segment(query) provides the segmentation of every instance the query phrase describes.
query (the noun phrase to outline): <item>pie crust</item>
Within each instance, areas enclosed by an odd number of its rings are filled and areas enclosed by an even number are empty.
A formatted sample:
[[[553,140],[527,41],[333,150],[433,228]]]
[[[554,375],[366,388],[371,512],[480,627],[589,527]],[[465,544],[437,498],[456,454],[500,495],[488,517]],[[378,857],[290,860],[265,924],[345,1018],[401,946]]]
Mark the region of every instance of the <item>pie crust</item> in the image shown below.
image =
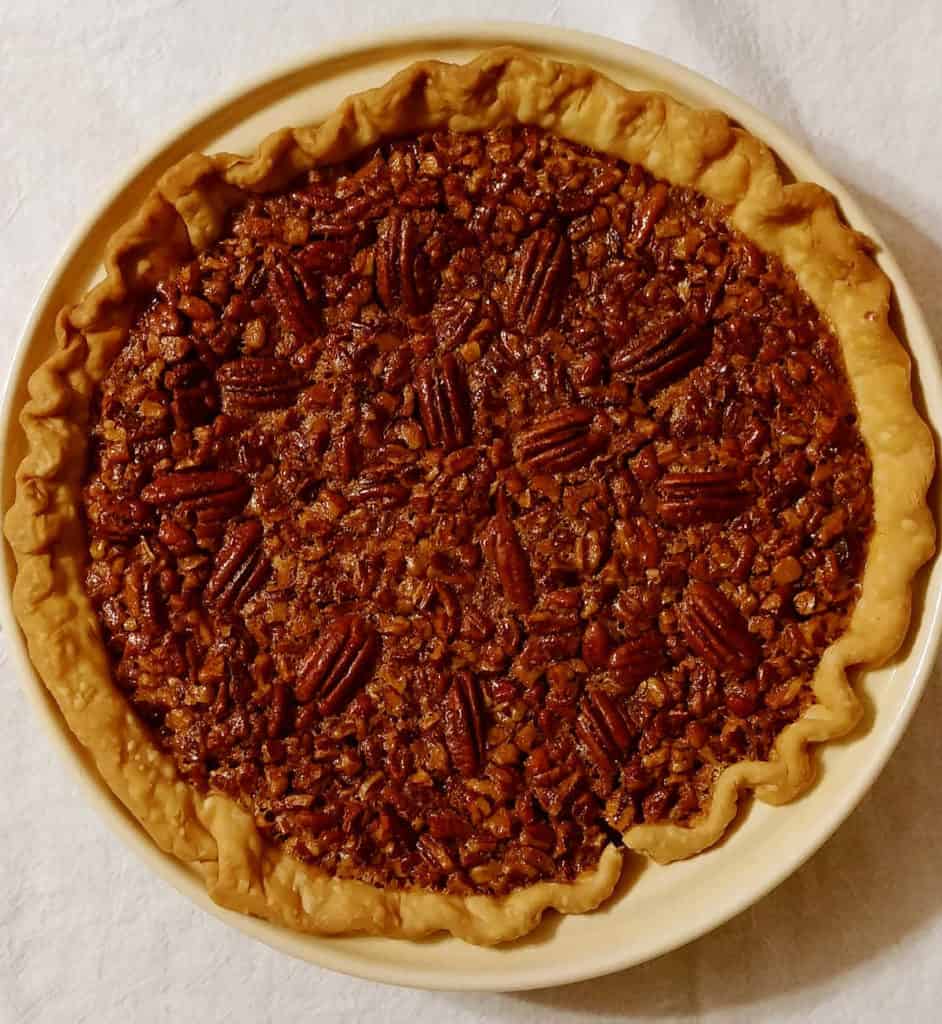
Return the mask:
[[[321,125],[274,132],[251,157],[190,155],[165,173],[136,214],[113,236],[106,250],[105,278],[78,304],[60,311],[56,352],[33,374],[20,420],[29,450],[17,471],[16,499],[4,523],[18,566],[13,599],[34,665],[103,778],[161,848],[200,874],[217,904],[319,935],[360,932],[415,938],[442,930],[473,943],[490,944],[514,939],[533,929],[547,907],[571,914],[593,909],[613,892],[621,871],[623,851],[610,844],[595,867],[570,883],[540,882],[501,896],[452,896],[415,888],[395,891],[332,877],[295,859],[263,840],[250,815],[227,796],[201,793],[179,778],[172,758],[157,747],[113,683],[97,619],[81,583],[87,547],[80,497],[93,393],[128,336],[135,296],[148,294],[166,272],[212,244],[224,230],[227,213],[249,194],[277,190],[308,168],[345,161],[387,137],[436,129],[480,131],[517,122],[538,126],[571,141],[635,164],[672,184],[688,186],[729,208],[729,223],[792,270],[839,340],[873,466],[874,524],[859,598],[846,632],[824,652],[813,680],[815,704],[778,735],[770,760],[734,763],[718,777],[709,812],[690,827],[668,824],[633,825],[624,835],[625,846],[664,863],[695,854],[719,840],[737,812],[739,794],[750,789],[768,803],[787,803],[810,785],[814,774],[813,745],[844,735],[857,723],[861,707],[847,679],[848,667],[881,663],[899,648],[909,624],[911,579],[934,551],[934,524],[924,498],[935,467],[931,434],[912,404],[909,357],[889,326],[890,284],[871,258],[872,243],[843,224],[831,194],[809,182],[786,184],[770,150],[719,112],[693,110],[660,93],[628,91],[588,68],[562,64],[512,48],[499,48],[462,67],[427,60],[410,66],[382,87],[349,98]]]

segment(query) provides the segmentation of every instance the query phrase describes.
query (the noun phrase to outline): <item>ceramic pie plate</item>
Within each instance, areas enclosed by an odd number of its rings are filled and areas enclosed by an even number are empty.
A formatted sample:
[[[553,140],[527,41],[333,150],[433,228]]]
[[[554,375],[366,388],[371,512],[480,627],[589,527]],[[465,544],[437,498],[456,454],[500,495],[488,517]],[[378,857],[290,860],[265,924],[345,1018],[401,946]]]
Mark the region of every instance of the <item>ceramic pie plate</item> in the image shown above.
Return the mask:
[[[526,939],[498,948],[475,947],[450,937],[414,942],[378,937],[322,938],[291,932],[269,923],[225,911],[211,902],[199,877],[160,851],[105,786],[75,741],[31,666],[8,602],[15,566],[10,552],[4,548],[0,601],[6,640],[24,685],[52,735],[110,825],[157,873],[215,916],[273,947],[318,965],[369,979],[424,988],[503,991],[539,988],[600,976],[651,959],[715,928],[769,892],[819,848],[855,807],[893,751],[916,705],[933,663],[939,629],[942,576],[939,560],[917,577],[912,632],[898,657],[880,670],[867,672],[859,681],[867,711],[862,725],[848,738],[819,752],[820,778],[808,794],[792,804],[773,808],[755,801],[724,843],[692,859],[663,867],[634,856],[614,897],[596,913],[562,918],[552,913]],[[165,169],[191,150],[249,152],[272,129],[321,119],[349,94],[377,85],[414,60],[430,57],[463,63],[496,44],[514,43],[559,60],[590,64],[628,88],[665,90],[691,106],[721,108],[772,147],[795,178],[818,181],[838,197],[848,222],[880,243],[879,264],[895,285],[899,332],[914,356],[916,400],[929,420],[942,423],[942,376],[930,333],[904,276],[855,201],[802,147],[756,110],[708,80],[653,54],[599,37],[524,24],[448,23],[357,40],[320,53],[300,65],[280,71],[224,100],[177,133],[114,190],[72,243],[51,276],[26,329],[9,377],[3,412],[3,508],[13,501],[13,471],[23,455],[24,440],[16,420],[29,375],[49,353],[56,310],[81,296],[99,276],[103,244]]]

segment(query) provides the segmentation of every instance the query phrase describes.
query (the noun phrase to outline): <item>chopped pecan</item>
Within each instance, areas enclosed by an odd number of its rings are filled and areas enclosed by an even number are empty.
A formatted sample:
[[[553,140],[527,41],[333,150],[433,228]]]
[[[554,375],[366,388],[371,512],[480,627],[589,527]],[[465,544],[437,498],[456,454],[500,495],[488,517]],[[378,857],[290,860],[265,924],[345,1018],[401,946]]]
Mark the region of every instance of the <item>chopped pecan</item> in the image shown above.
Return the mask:
[[[432,812],[428,818],[429,831],[436,839],[465,839],[472,835],[474,830],[470,822],[461,817],[456,812]]]
[[[145,504],[135,498],[121,499],[107,495],[97,502],[97,516],[91,521],[90,526],[93,535],[117,541],[126,541],[137,537],[152,528],[150,511]]]
[[[694,472],[681,472],[665,474],[659,481],[657,511],[663,522],[680,525],[691,525],[708,522],[719,522],[737,515],[745,509],[749,502],[749,494],[742,489],[742,478],[735,470],[713,470]]]
[[[216,371],[216,377],[221,389],[225,409],[275,409],[290,404],[301,385],[301,380],[288,362],[279,359],[258,357],[244,357],[225,364]]]
[[[537,636],[551,635],[582,630],[582,621],[578,607],[567,608],[550,606],[533,612],[527,617],[527,626],[530,633]]]
[[[171,551],[177,555],[185,555],[191,553],[195,546],[194,538],[190,532],[177,522],[168,518],[164,518],[159,526],[158,538]]]
[[[580,645],[580,639],[578,635],[565,634],[551,634],[549,635],[532,635],[526,642],[520,656],[522,663],[528,667],[535,667],[544,666],[554,662],[573,658],[579,653]]]
[[[245,505],[251,491],[249,484],[241,474],[230,470],[181,470],[176,472],[159,475],[140,492],[144,502],[158,506],[177,506],[183,509],[233,511]]]
[[[321,633],[315,645],[300,666],[294,688],[294,695],[299,703],[305,704],[317,697],[316,706],[319,713],[325,716],[340,710],[367,681],[375,663],[379,647],[378,636],[372,626],[361,616],[347,615],[337,619]]]
[[[206,365],[197,360],[187,360],[169,368],[164,372],[163,379],[165,387],[174,392],[195,387],[209,380],[209,372]]]
[[[401,305],[406,312],[413,315],[426,312],[430,304],[431,296],[425,263],[420,254],[418,231],[412,216],[397,210],[389,215],[380,226],[375,255],[376,275],[376,289],[383,306],[390,311]]]
[[[263,528],[259,519],[249,519],[232,525],[227,531],[221,548],[216,556],[212,573],[205,589],[206,598],[222,610],[239,610],[263,584],[270,570],[270,564],[261,547]]]
[[[454,871],[456,865],[448,853],[446,847],[430,834],[426,833],[418,838],[416,845],[418,851],[433,869],[435,874]]]
[[[607,446],[608,439],[605,434],[590,429],[594,416],[591,410],[574,405],[554,412],[541,418],[531,427],[518,435],[516,448],[521,465],[528,474],[569,472],[587,464]]]
[[[535,336],[550,326],[558,314],[562,298],[569,284],[570,272],[570,254],[566,237],[549,228],[536,231],[527,238],[516,257],[506,305],[508,320],[519,325],[527,335]]]
[[[708,328],[694,323],[685,315],[679,313],[646,329],[634,343],[618,352],[611,360],[612,370],[623,373],[634,382],[640,394],[647,395],[682,377],[706,359],[712,349],[712,335]]]
[[[343,272],[349,265],[353,253],[349,238],[331,239],[327,238],[314,241],[306,245],[297,255],[298,263],[307,270],[318,272],[336,274]],[[330,225],[320,225],[315,228],[319,233],[330,234],[352,235],[356,229],[354,225],[344,225],[332,231]]]
[[[443,728],[447,749],[455,766],[463,777],[472,777],[478,774],[485,749],[485,709],[479,683],[467,672],[459,672],[455,677],[445,699],[443,714]]]
[[[136,566],[128,578],[129,587],[133,594],[132,603],[139,630],[152,641],[162,633],[166,625],[166,610],[157,579],[152,573],[148,572],[140,566]]]
[[[208,382],[203,382],[199,386],[191,388],[179,388],[174,390],[171,405],[171,411],[176,429],[185,430],[206,423],[212,419],[218,410],[218,400]]]
[[[689,647],[715,669],[747,672],[755,666],[760,654],[757,640],[749,631],[746,621],[736,606],[716,588],[697,580],[688,587],[679,616],[679,624]]]
[[[739,717],[746,718],[756,710],[759,702],[759,690],[757,681],[753,679],[743,682],[731,682],[725,689],[724,694],[726,706],[731,713]]]
[[[354,434],[345,431],[335,442],[333,446],[337,470],[342,480],[346,483],[354,479],[360,466],[361,452],[360,444]]]
[[[479,642],[488,640],[494,634],[494,623],[480,609],[473,605],[469,605],[464,608],[462,615],[460,635],[466,639]]]
[[[492,524],[492,545],[494,562],[505,598],[512,607],[521,612],[529,611],[533,604],[534,596],[533,580],[530,564],[509,514],[508,504],[505,494],[501,489],[497,496],[497,509]]]
[[[449,451],[466,446],[471,442],[473,425],[471,408],[465,376],[454,354],[449,352],[443,356],[439,364],[428,362],[422,365],[417,372],[416,383],[419,413],[429,444]]]

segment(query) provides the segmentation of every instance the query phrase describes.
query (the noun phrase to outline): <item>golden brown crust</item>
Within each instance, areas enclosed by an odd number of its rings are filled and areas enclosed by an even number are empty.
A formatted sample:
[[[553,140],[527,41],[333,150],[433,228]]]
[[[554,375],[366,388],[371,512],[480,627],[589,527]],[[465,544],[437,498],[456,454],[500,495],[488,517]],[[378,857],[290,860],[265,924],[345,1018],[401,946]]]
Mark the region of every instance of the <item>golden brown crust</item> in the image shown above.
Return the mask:
[[[128,335],[132,297],[148,292],[167,269],[212,244],[223,230],[227,212],[248,193],[276,190],[305,168],[345,160],[385,137],[428,129],[481,130],[516,121],[533,124],[594,149],[640,165],[670,183],[692,187],[729,207],[731,224],[787,265],[834,329],[841,345],[873,464],[875,523],[859,601],[847,632],[825,652],[813,682],[816,704],[779,735],[770,761],[733,764],[719,776],[709,812],[691,826],[643,825],[627,830],[626,845],[664,862],[691,855],[718,841],[736,812],[739,792],[752,788],[766,802],[786,802],[807,788],[814,775],[811,745],[845,734],[858,719],[859,705],[846,677],[848,666],[881,662],[896,651],[908,627],[911,578],[934,550],[934,526],[924,497],[935,466],[931,435],[912,405],[909,358],[888,325],[890,284],[869,256],[867,242],[842,223],[831,195],[812,183],[784,184],[769,150],[717,111],[694,111],[661,94],[626,91],[590,69],[561,64],[503,47],[461,67],[428,61],[411,66],[379,89],[352,97],[319,126],[276,132],[251,157],[192,155],[167,172],[137,214],[112,238],[106,254],[106,280],[57,320],[58,351],[33,375],[20,420],[29,450],[17,472],[16,500],[6,517],[5,530],[18,562],[13,602],[34,663],[78,739],[88,748],[105,780],[161,847],[200,871],[214,900],[226,906],[319,934],[361,931],[415,938],[441,929],[478,944],[505,941],[527,933],[549,906],[570,913],[592,909],[610,894],[619,877],[622,853],[608,846],[597,867],[569,884],[538,883],[504,897],[455,897],[418,890],[383,891],[352,880],[332,879],[266,844],[245,812],[223,795],[202,795],[179,779],[171,759],[156,747],[113,685],[96,618],[82,587],[81,572],[87,544],[78,511],[90,396]]]

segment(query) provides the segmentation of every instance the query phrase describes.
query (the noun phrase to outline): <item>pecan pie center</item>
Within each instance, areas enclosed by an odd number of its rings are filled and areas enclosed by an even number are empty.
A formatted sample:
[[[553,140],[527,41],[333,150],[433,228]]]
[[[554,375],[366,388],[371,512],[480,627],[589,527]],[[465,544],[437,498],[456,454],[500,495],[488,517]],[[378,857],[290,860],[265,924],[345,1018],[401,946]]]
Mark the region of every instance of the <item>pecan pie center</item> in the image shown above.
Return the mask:
[[[84,498],[91,543],[87,580],[122,691],[191,784],[226,792],[250,810],[267,838],[328,872],[381,885],[499,894],[540,879],[568,879],[596,863],[602,848],[635,822],[687,823],[707,807],[718,772],[738,760],[767,757],[777,734],[813,700],[809,685],[822,652],[844,630],[856,598],[872,521],[870,467],[836,341],[790,273],[725,224],[723,210],[696,194],[531,128],[485,134],[433,133],[384,145],[348,165],[314,171],[282,193],[249,201],[216,244],[166,280],[141,314],[99,394]]]

